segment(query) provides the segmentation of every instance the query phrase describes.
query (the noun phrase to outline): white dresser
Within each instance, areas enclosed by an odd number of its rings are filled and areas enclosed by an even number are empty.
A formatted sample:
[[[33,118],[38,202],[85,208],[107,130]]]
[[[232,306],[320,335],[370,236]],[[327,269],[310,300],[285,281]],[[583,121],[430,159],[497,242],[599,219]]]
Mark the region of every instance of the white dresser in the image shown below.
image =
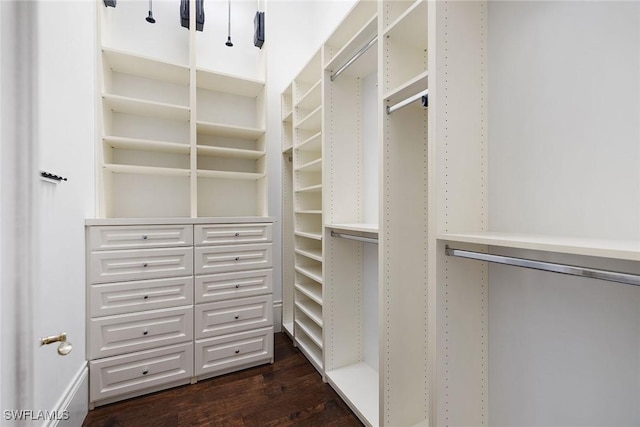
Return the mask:
[[[87,354],[90,370],[90,403],[93,407],[273,361],[272,238],[273,219],[266,217],[237,218],[159,219],[121,219],[87,220]]]

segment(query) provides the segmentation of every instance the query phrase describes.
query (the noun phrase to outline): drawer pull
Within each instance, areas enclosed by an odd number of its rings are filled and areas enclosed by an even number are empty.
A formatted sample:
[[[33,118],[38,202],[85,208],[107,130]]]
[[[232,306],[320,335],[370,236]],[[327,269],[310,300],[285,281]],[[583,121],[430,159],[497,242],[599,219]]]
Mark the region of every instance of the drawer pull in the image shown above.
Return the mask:
[[[149,297],[148,295],[144,295],[143,299],[147,300]]]
[[[237,289],[241,286],[238,284],[236,284],[235,287]]]
[[[240,257],[236,257],[235,260],[235,261],[239,261],[240,259]]]
[[[146,330],[143,330],[142,334],[146,336],[148,334],[148,330],[144,329]]]
[[[239,237],[240,233],[238,232],[236,232],[235,235],[235,237]]]
[[[235,354],[238,354],[240,351],[237,347],[235,350]]]
[[[238,315],[240,314],[235,314],[234,317],[234,319],[238,320],[240,316]]]
[[[149,370],[145,368],[142,372],[143,375],[147,375],[149,371],[147,371]]]
[[[147,235],[143,235],[142,238],[143,240],[147,240],[148,236]]]
[[[143,267],[145,268],[148,267],[148,263],[143,263]]]

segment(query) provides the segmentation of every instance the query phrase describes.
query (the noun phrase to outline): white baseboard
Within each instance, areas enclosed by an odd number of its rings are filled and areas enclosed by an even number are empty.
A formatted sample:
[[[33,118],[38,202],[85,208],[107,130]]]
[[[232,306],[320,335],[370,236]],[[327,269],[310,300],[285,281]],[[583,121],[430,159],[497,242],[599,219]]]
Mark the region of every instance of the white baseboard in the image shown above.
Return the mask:
[[[88,367],[86,362],[80,369],[53,409],[54,412],[62,415],[56,420],[50,420],[44,423],[43,427],[81,427],[84,420],[88,412],[88,394],[89,386]]]
[[[281,332],[282,330],[282,301],[274,301],[273,306],[273,311],[274,317],[273,315],[274,323],[274,332]]]

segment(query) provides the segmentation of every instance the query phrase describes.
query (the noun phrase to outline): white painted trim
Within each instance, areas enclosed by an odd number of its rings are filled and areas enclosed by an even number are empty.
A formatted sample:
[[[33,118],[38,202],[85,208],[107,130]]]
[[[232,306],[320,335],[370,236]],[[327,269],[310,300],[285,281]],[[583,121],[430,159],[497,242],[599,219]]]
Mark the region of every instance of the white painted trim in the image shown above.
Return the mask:
[[[54,407],[51,412],[58,414],[68,414],[68,419],[49,420],[44,423],[42,427],[80,427],[88,413],[88,366],[85,361]],[[65,415],[58,418],[67,418]]]
[[[280,300],[278,301],[274,301],[273,304],[273,313],[274,333],[282,332],[282,316],[283,302],[284,301]]]

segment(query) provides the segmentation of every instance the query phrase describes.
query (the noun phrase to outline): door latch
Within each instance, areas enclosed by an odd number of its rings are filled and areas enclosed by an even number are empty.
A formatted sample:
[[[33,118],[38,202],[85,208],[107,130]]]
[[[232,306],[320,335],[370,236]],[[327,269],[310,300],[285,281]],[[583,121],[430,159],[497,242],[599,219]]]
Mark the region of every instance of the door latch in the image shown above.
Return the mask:
[[[40,343],[41,346],[48,345],[56,342],[60,343],[57,349],[58,354],[62,355],[62,356],[66,355],[70,353],[72,349],[72,344],[67,341],[67,336],[66,332],[63,332],[58,335],[41,338]]]

